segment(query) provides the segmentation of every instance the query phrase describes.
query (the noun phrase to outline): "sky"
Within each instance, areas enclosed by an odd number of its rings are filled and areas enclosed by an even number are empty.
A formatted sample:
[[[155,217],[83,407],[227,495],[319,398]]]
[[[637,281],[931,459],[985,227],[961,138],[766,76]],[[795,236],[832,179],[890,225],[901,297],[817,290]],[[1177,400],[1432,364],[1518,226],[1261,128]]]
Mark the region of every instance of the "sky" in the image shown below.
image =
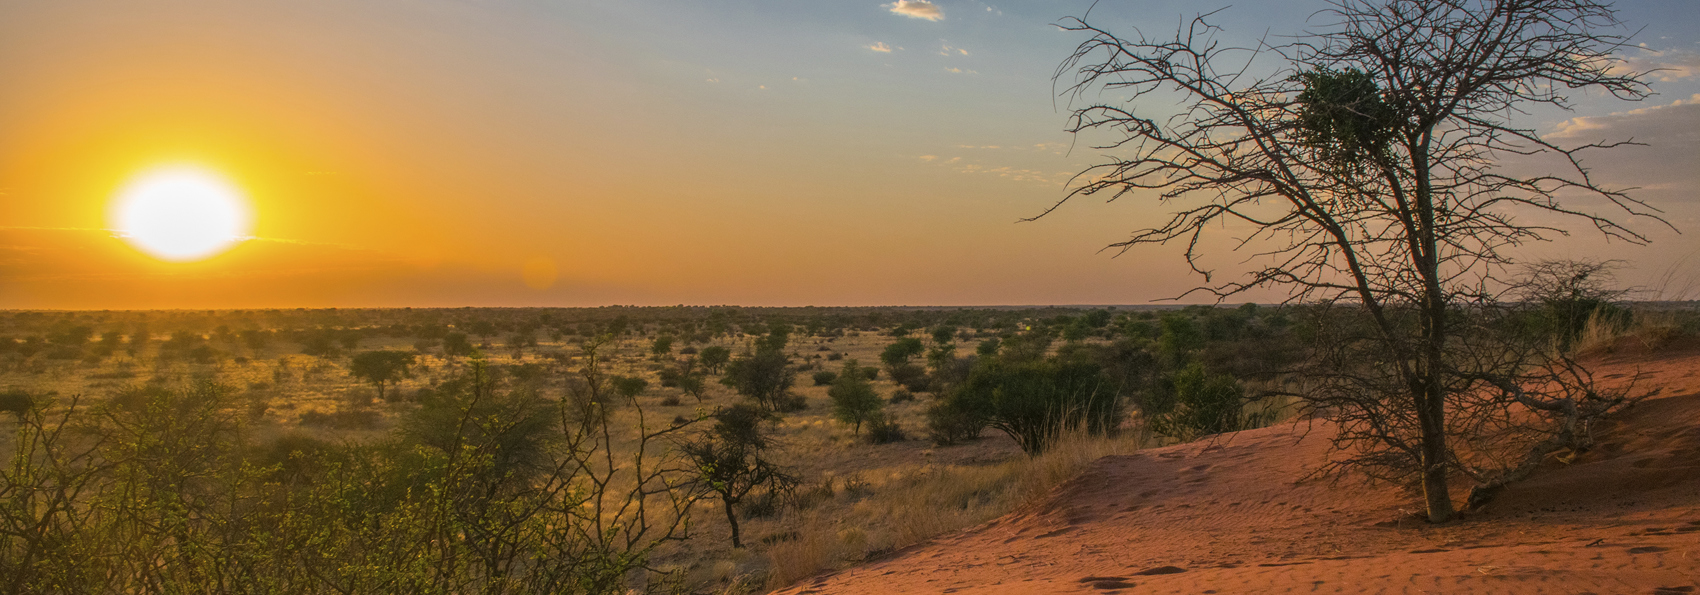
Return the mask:
[[[1181,1],[862,1],[585,2],[569,0],[157,0],[146,2],[0,2],[0,308],[65,309],[431,306],[1140,304],[1172,297],[1199,283],[1171,245],[1119,254],[1100,250],[1164,213],[1154,199],[1078,200],[1037,221],[1023,222],[1065,196],[1069,177],[1104,157],[1065,133],[1069,104],[1051,80],[1057,66],[1083,38],[1054,24],[1080,14],[1113,31],[1163,33],[1205,6]],[[1586,233],[1527,249],[1527,257],[1622,258],[1627,282],[1681,294],[1700,270],[1700,14],[1689,0],[1626,0],[1616,5],[1643,48],[1622,57],[1637,67],[1656,68],[1653,97],[1633,105],[1580,95],[1575,113],[1531,113],[1526,124],[1558,140],[1628,138],[1647,143],[1589,161],[1600,180],[1632,187],[1683,233],[1643,221],[1651,247],[1607,244]],[[108,214],[117,191],[141,172],[175,163],[215,170],[244,192],[252,206],[253,238],[220,255],[197,262],[160,262],[113,235]],[[1217,15],[1226,39],[1242,42],[1303,31],[1324,3],[1257,1],[1235,4]],[[1221,248],[1208,262],[1230,268],[1245,258]]]

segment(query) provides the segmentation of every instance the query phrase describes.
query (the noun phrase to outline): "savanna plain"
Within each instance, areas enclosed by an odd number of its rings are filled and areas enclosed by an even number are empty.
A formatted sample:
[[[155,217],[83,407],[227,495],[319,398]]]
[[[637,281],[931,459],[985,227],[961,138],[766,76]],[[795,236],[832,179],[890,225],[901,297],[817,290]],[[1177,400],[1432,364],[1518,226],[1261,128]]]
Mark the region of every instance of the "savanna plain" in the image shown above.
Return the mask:
[[[1595,391],[1615,398],[1610,413],[1588,421],[1589,447],[1536,449],[1557,416],[1509,417],[1462,429],[1456,500],[1470,505],[1459,520],[1435,525],[1421,519],[1423,497],[1409,470],[1362,461],[1333,404],[1308,400],[1303,367],[1350,314],[1319,307],[1030,308],[982,309],[674,307],[669,308],[6,312],[0,332],[4,483],[0,488],[0,580],[7,592],[651,592],[655,593],[856,592],[1693,592],[1700,560],[1700,318],[1690,303],[1590,303],[1579,318],[1573,304],[1537,303],[1518,312],[1517,331],[1589,370]],[[1516,470],[1517,480],[1464,493],[1503,476],[1478,469]]]

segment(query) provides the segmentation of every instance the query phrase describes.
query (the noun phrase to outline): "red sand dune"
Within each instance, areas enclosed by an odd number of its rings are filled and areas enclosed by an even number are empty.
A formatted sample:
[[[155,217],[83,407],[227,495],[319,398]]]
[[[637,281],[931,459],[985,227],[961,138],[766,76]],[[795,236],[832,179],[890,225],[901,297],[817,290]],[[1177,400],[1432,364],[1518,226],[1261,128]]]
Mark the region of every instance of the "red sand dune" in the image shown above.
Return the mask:
[[[1185,444],[1103,459],[1038,505],[964,532],[943,536],[872,563],[803,581],[781,593],[1414,593],[1700,593],[1700,351],[1604,362],[1597,371],[1603,379],[1643,373],[1636,385],[1659,392],[1596,431],[1599,446],[1567,465],[1553,460],[1529,480],[1513,485],[1482,510],[1437,527],[1412,518],[1421,500],[1397,487],[1355,481],[1300,480],[1326,458],[1328,430],[1322,423],[1264,428],[1209,442]]]

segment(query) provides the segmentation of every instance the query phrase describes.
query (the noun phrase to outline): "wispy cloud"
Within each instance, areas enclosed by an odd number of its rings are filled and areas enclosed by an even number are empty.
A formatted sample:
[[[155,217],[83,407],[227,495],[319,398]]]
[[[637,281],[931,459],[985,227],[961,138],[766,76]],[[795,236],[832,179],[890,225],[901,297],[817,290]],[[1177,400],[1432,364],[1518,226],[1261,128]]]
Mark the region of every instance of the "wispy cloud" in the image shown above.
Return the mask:
[[[968,70],[952,67],[943,69],[948,72],[955,74],[978,74],[978,72],[970,69]]]
[[[1682,112],[1690,118],[1699,113],[1693,110],[1693,106],[1700,105],[1700,93],[1685,99],[1679,99],[1667,105],[1655,106],[1616,113],[1606,116],[1586,116],[1572,118],[1558,123],[1552,132],[1542,136],[1549,139],[1573,139],[1596,136],[1602,133],[1633,131],[1628,134],[1640,133],[1642,137],[1657,130],[1660,126],[1635,126],[1634,124],[1656,119],[1667,124],[1677,124],[1675,130],[1694,130],[1700,122],[1668,121],[1672,108],[1691,106]]]
[[[1670,82],[1695,76],[1700,73],[1700,53],[1683,49],[1651,50],[1644,45],[1630,56],[1622,56],[1612,70],[1616,73],[1625,74],[1633,72],[1648,72],[1650,77],[1661,82]]]
[[[881,5],[894,13],[908,17],[935,21],[943,20],[944,16],[941,8],[935,4],[926,0],[898,0],[891,4]]]
[[[868,49],[876,52],[887,53],[891,53],[894,48],[883,42],[878,42],[864,47]]]
[[[948,44],[943,44],[939,53],[946,56],[959,55],[966,56],[970,54],[967,50],[955,47]]]

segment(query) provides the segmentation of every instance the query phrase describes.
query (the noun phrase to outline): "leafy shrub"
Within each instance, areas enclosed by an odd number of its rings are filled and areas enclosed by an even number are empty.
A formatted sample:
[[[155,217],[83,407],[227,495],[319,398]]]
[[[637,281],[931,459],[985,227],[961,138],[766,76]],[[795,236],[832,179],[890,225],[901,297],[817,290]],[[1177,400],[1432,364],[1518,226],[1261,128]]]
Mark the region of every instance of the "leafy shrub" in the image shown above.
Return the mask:
[[[669,388],[675,388],[679,386],[679,381],[681,374],[679,370],[672,368],[664,368],[658,372],[658,378],[662,387]]]
[[[869,422],[869,432],[864,436],[864,440],[871,444],[884,444],[906,440],[907,436],[896,422],[883,416],[877,416]]]
[[[612,381],[612,386],[616,392],[627,399],[631,399],[642,393],[648,387],[648,382],[641,378],[635,377],[615,376]]]
[[[930,386],[930,380],[925,369],[917,364],[905,364],[889,369],[891,381],[913,392],[923,392]]]
[[[837,375],[828,393],[833,402],[834,416],[838,421],[853,426],[853,434],[859,434],[862,424],[878,417],[883,404],[870,382],[858,372],[857,360],[847,360],[844,365],[842,372]]]
[[[825,386],[833,384],[838,377],[838,373],[828,370],[823,370],[813,373],[812,378],[815,386]]]
[[[785,353],[775,350],[760,350],[741,357],[729,364],[721,382],[768,409],[784,411],[791,405],[781,405],[794,381],[794,372]]]
[[[1111,433],[1118,428],[1123,412],[1119,383],[1105,374],[1101,366],[1090,361],[1053,359],[1011,362],[983,359],[965,381],[949,394],[947,406],[961,413],[970,413],[982,416],[988,426],[1002,430],[1016,440],[1027,454],[1041,454],[1062,430],[1083,425],[1090,434],[1099,435]]]
[[[1151,428],[1158,433],[1184,440],[1191,440],[1201,436],[1241,430],[1251,426],[1254,420],[1247,419],[1243,412],[1244,406],[1243,388],[1232,376],[1208,373],[1201,364],[1194,363],[1175,374],[1171,381],[1172,391],[1170,398],[1157,400],[1147,413]]]
[[[28,392],[17,389],[0,392],[0,412],[9,412],[21,417],[30,411],[35,403],[34,397]]]
[[[787,392],[778,396],[774,402],[774,411],[783,413],[787,413],[801,411],[807,409],[807,400],[803,395],[794,393]]]
[[[893,392],[889,399],[889,403],[896,404],[906,402],[914,401],[916,396],[909,390],[900,388],[893,391]]]
[[[986,426],[985,420],[979,415],[952,406],[947,402],[937,402],[927,409],[927,429],[928,437],[935,445],[946,446],[958,444],[976,439]]]

